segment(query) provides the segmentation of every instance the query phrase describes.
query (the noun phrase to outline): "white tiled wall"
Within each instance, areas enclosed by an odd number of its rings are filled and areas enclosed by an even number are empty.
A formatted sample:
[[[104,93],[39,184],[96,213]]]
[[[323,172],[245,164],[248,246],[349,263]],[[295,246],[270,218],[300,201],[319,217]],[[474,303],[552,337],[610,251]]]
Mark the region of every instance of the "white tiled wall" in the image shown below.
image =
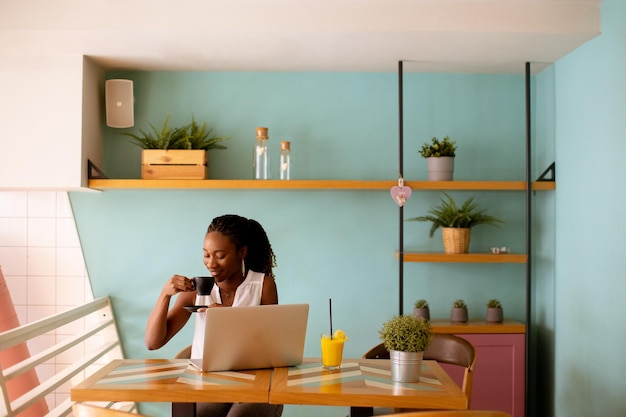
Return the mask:
[[[92,293],[67,192],[47,191],[0,191],[0,263],[20,324],[26,324],[84,303],[93,299]],[[70,334],[64,334],[67,330],[63,330],[40,339],[28,345],[32,355],[52,345],[54,341],[66,338]],[[64,359],[57,358],[56,362],[37,368],[40,379],[44,380],[69,363],[60,363]],[[55,396],[46,398],[51,409],[69,396],[69,387],[60,387]]]

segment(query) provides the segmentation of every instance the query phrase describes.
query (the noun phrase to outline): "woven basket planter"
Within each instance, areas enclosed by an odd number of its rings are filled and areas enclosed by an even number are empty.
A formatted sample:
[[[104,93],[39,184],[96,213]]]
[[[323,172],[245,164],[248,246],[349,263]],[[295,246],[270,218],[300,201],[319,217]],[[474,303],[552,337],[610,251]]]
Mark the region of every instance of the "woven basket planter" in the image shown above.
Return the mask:
[[[444,248],[444,253],[451,254],[468,253],[470,240],[471,230],[470,228],[442,228],[442,236]]]

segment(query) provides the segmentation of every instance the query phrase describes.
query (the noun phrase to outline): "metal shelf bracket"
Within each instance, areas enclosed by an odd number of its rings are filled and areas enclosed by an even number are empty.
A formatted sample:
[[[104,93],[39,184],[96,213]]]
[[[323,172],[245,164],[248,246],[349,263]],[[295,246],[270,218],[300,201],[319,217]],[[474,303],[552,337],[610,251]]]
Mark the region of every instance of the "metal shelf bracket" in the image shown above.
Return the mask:
[[[555,182],[555,161],[538,177],[537,181],[548,182]],[[548,174],[552,174],[550,178],[546,178]]]
[[[88,179],[108,179],[108,177],[94,164],[88,159]]]

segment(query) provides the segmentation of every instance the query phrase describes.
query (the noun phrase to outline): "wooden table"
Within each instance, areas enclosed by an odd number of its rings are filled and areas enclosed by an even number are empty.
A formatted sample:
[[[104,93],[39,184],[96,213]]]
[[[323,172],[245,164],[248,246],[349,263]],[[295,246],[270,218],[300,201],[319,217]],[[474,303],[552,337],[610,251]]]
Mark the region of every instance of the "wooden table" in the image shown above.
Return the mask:
[[[275,369],[270,390],[270,403],[281,404],[327,405],[336,406],[350,406],[352,415],[371,415],[371,407],[411,408],[430,409],[465,409],[469,406],[467,397],[436,361],[423,361],[420,381],[416,383],[396,383],[390,379],[390,364],[389,360],[373,359],[344,360],[341,370],[331,371],[323,369],[319,360],[307,359],[303,364],[295,367]]]
[[[199,402],[235,402],[268,403],[272,369],[225,372],[217,372],[201,373],[189,364],[188,359],[161,360],[139,360],[119,359],[112,362],[78,385],[71,389],[71,400],[76,401],[172,402],[172,416],[195,416],[195,405]]]
[[[295,367],[229,372],[217,372],[201,373],[191,366],[186,359],[172,360],[122,360],[115,360],[75,387],[71,389],[71,400],[76,401],[172,402],[172,416],[194,415],[196,402],[255,402],[259,403],[346,406],[352,407],[353,414],[362,415],[370,407],[450,409],[466,409],[468,402],[467,397],[435,361],[423,361],[422,375],[418,384],[395,383],[390,379],[389,360],[345,359],[340,370],[328,371],[323,369],[319,359],[306,359],[303,364]]]

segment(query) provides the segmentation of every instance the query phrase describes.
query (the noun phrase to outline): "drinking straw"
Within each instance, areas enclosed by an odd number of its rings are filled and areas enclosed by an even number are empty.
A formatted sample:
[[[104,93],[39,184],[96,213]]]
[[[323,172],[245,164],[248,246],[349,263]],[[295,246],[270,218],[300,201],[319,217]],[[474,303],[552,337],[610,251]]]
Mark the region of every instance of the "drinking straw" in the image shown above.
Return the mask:
[[[329,298],[329,308],[330,326],[330,338],[332,341],[333,337],[333,333],[332,320],[332,300],[333,299]]]

